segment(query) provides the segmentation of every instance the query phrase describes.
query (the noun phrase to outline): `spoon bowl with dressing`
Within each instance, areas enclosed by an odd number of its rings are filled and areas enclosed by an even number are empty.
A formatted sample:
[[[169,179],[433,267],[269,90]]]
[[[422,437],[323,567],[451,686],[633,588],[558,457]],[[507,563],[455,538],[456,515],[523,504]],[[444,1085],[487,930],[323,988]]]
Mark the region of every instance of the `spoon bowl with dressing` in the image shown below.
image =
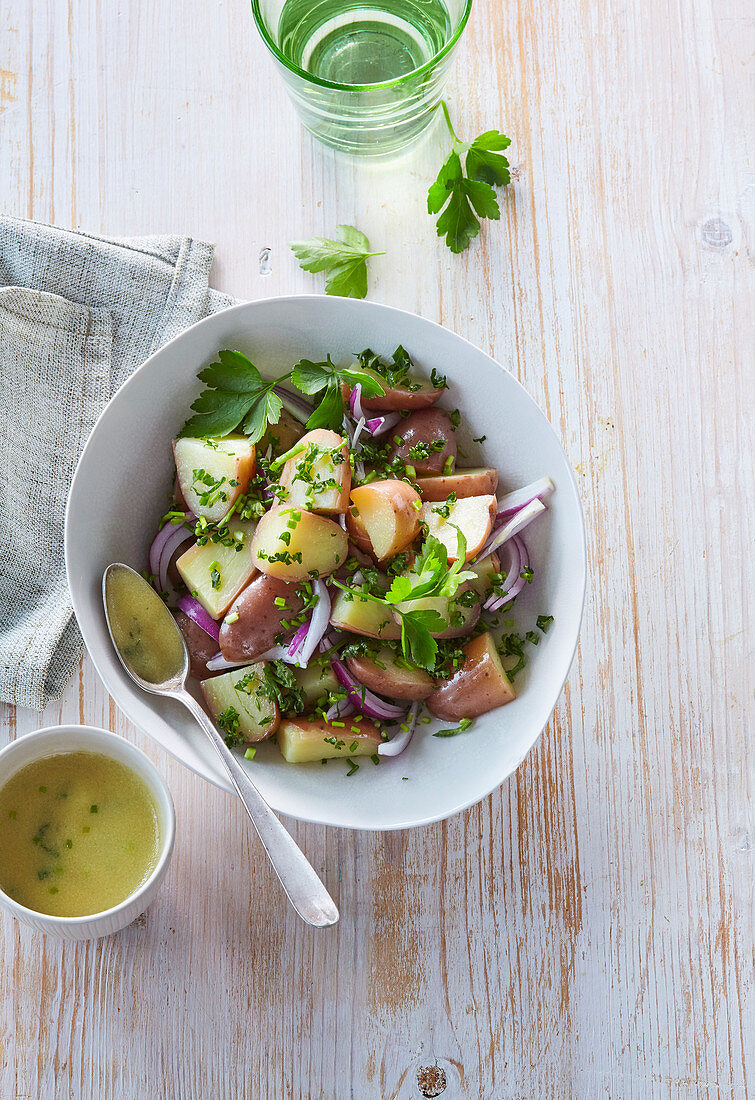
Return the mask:
[[[283,826],[226,744],[217,728],[185,686],[189,671],[189,655],[179,628],[163,600],[139,573],[122,563],[108,565],[103,576],[103,599],[108,630],[120,662],[127,673],[140,688],[152,694],[177,700],[190,711],[213,745],[257,832],[276,873],[294,909],[309,924],[320,927],[336,924],[340,916],[335,904],[309,862]]]

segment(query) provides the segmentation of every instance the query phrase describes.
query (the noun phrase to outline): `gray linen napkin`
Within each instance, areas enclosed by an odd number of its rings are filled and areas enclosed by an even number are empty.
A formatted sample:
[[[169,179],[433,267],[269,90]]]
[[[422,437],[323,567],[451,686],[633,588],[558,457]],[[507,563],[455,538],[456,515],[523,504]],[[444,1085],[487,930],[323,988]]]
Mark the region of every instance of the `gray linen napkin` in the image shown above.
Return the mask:
[[[233,303],[232,299],[208,288],[213,246],[180,236],[109,239],[0,216],[0,700],[40,710],[61,694],[83,651],[67,590],[63,554],[63,521],[68,490],[81,450],[100,412],[115,391],[147,356],[190,324]]]

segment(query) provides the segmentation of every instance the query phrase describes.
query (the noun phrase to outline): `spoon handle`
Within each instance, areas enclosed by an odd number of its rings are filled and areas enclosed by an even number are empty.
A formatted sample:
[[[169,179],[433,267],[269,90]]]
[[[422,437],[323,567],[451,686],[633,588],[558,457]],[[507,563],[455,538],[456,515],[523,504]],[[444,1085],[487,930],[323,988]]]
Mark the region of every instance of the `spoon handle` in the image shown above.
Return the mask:
[[[175,696],[185,705],[205,731],[216,750],[255,828],[285,891],[295,910],[310,925],[321,927],[335,924],[339,918],[338,909],[310,863],[254,785],[247,773],[227,747],[223,739],[204,711],[191,695],[184,691]]]

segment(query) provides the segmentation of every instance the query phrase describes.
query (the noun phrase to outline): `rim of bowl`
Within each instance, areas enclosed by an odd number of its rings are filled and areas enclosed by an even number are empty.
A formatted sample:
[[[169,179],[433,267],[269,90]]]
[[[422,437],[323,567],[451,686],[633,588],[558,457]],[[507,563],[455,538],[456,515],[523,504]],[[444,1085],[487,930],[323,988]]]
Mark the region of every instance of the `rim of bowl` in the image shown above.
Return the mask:
[[[43,746],[47,741],[54,741],[56,736],[73,733],[91,735],[93,744],[100,745],[99,749],[92,749],[117,760],[102,744],[114,741],[137,757],[143,769],[151,778],[153,787],[160,792],[166,813],[165,836],[157,863],[148,877],[122,901],[108,909],[76,916],[55,915],[32,909],[15,900],[0,887],[0,898],[10,911],[17,910],[38,920],[63,924],[67,927],[73,927],[118,914],[146,891],[166,866],[171,857],[175,839],[176,823],[175,807],[168,787],[153,764],[142,750],[114,732],[98,727],[70,724],[40,728],[20,736],[0,749],[0,765],[18,746],[40,737]],[[41,751],[32,759],[41,759],[54,754]],[[11,772],[10,776],[4,776],[0,788],[5,785],[15,772]],[[31,758],[26,764],[33,763]]]
[[[448,810],[417,820],[409,820],[384,825],[335,822],[272,806],[277,812],[301,821],[336,828],[356,829],[372,832],[389,832],[424,826],[447,819],[472,807],[490,795],[518,769],[537,743],[553,713],[572,668],[579,644],[587,589],[587,535],[583,508],[575,473],[564,448],[563,442],[543,410],[516,376],[505,368],[493,355],[441,323],[400,307],[369,300],[339,299],[315,293],[279,295],[243,301],[202,319],[180,332],[141,363],[111,398],[96,420],[79,458],[67,499],[65,513],[65,562],[69,584],[72,571],[68,533],[72,498],[86,455],[96,431],[120,393],[168,347],[185,339],[187,334],[202,326],[212,326],[219,317],[242,312],[248,308],[273,303],[292,305],[317,300],[331,304],[338,301],[350,309],[372,308],[380,312],[401,314],[421,321],[441,331],[489,359],[500,370],[505,373],[510,383],[524,394],[547,424],[563,453],[570,483],[576,503],[583,565],[576,630],[568,662],[553,703],[529,746],[520,759],[507,775],[484,784],[484,790]],[[221,776],[213,777],[167,747],[159,738],[155,738],[163,750],[199,777],[229,794],[234,794],[233,786]],[[109,691],[105,675],[101,671],[99,656],[85,643],[89,655],[101,680]],[[148,733],[146,726],[132,716],[119,700],[115,703],[137,727]],[[78,601],[71,593],[74,612],[78,622]]]
[[[362,84],[347,84],[328,80],[317,77],[296,65],[283,54],[270,34],[260,9],[260,0],[251,0],[252,14],[258,30],[266,46],[280,64],[293,74],[306,82],[318,87],[350,92],[359,92],[367,90],[380,90],[400,86],[408,81],[428,72],[450,53],[458,42],[467,24],[471,11],[473,0],[465,0],[464,7],[458,25],[449,39],[440,50],[421,66],[399,77],[386,81]]]

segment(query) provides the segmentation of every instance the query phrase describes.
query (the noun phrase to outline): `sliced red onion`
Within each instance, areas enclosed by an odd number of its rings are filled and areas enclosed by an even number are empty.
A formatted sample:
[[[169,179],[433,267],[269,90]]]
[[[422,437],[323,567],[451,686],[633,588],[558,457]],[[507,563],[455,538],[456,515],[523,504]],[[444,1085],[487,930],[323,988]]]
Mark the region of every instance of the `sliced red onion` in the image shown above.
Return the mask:
[[[506,545],[506,550],[508,557],[505,567],[507,581],[513,577],[513,582],[510,588],[501,596],[492,595],[484,604],[484,609],[495,612],[514,599],[524,587],[527,582],[526,578],[522,576],[522,572],[529,567],[529,556],[525,545],[521,537],[514,535]]]
[[[167,571],[174,552],[184,542],[194,537],[193,530],[188,529],[186,523],[196,523],[196,517],[191,512],[187,512],[183,521],[179,524],[166,523],[156,535],[151,545],[149,553],[149,564],[150,574],[157,577],[159,592],[164,592],[169,590]]]
[[[370,434],[374,437],[381,435],[388,431],[401,421],[401,412],[395,412],[373,418],[366,421],[366,427]]]
[[[360,459],[355,462],[355,477],[358,483],[359,482],[363,481],[366,475],[364,464]]]
[[[250,659],[236,662],[230,662],[225,659],[220,652],[206,662],[206,666],[209,671],[219,671],[228,670],[253,663]]]
[[[410,743],[415,731],[419,707],[420,703],[416,702],[411,706],[404,722],[397,735],[390,740],[379,745],[377,751],[379,756],[392,757],[400,755]]]
[[[497,504],[498,519],[502,519],[514,513],[535,499],[541,499],[550,494],[555,488],[552,478],[545,476],[529,484],[502,497]]]
[[[341,699],[332,705],[325,714],[325,720],[329,722],[338,719],[346,717],[354,713],[356,708],[348,699]]]
[[[364,420],[365,418],[361,403],[361,383],[358,383],[352,388],[349,399],[349,406],[352,413],[356,420]]]
[[[361,434],[365,427],[366,422],[364,417],[362,416],[358,421],[354,430],[353,441],[352,446],[356,448],[359,438]]]
[[[347,690],[350,699],[358,710],[371,717],[388,721],[402,717],[405,713],[405,709],[388,703],[364,687],[350,672],[344,663],[339,658],[332,658],[330,663],[338,680]]]
[[[333,647],[335,640],[334,634],[327,629],[319,644],[319,652],[324,653]]]
[[[346,520],[344,512],[338,515],[338,522],[344,531],[347,531]]]
[[[281,400],[284,407],[287,411],[304,425],[312,414],[313,408],[311,404],[303,397],[298,394],[293,393],[280,386],[274,386],[274,391]]]
[[[482,561],[491,553],[506,542],[526,526],[539,515],[546,510],[546,506],[538,499],[534,499],[512,516],[504,526],[494,533],[474,560],[478,562]]]
[[[196,623],[200,628],[217,642],[219,642],[220,623],[212,618],[203,606],[194,596],[184,595],[177,602],[177,607]]]
[[[289,647],[285,645],[278,645],[272,647],[259,656],[256,660],[263,661],[270,661],[279,660],[285,663],[295,665],[299,664],[298,659],[289,655]]]
[[[314,591],[318,598],[311,615],[305,640],[298,651],[298,659],[302,667],[306,667],[318,646],[328,627],[331,610],[331,602],[329,593],[325,584],[322,580],[314,580],[313,585]]]
[[[288,647],[288,656],[295,657],[299,649],[302,645],[308,633],[310,624],[309,620],[300,626],[294,635]]]

